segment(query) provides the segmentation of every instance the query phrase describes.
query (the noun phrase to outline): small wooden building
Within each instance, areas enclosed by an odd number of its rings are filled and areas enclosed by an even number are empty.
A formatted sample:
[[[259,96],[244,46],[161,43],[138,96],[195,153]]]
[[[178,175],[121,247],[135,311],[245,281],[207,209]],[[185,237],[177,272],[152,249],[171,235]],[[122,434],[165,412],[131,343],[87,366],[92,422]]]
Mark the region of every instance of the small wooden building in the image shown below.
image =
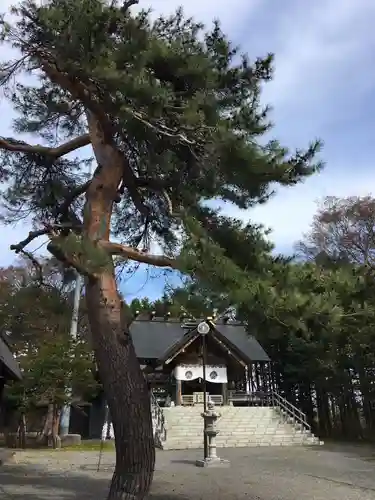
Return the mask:
[[[176,319],[145,316],[139,316],[131,323],[130,330],[136,353],[150,388],[160,406],[171,405],[194,405],[203,403],[203,341],[205,343],[206,392],[216,405],[239,404],[246,404],[257,399],[257,394],[271,390],[271,382],[270,359],[256,339],[246,331],[244,325],[239,322],[222,320],[215,322],[204,340],[197,330],[198,321],[194,323]],[[84,437],[99,438],[102,430],[104,415],[104,394],[100,394],[86,410],[87,416],[79,415],[73,410],[70,425],[70,432],[79,433]]]
[[[4,334],[0,333],[0,399],[3,391],[6,381],[11,380],[22,380],[22,375],[18,363],[11,352],[11,348]]]
[[[151,389],[161,405],[165,404],[165,399],[176,405],[194,405],[202,402],[203,382],[203,357],[205,352],[205,384],[207,393],[216,404],[227,405],[235,394],[243,393],[250,395],[262,391],[271,390],[270,360],[267,354],[255,338],[247,332],[243,324],[237,321],[223,320],[209,323],[213,326],[203,340],[197,329],[198,322],[190,322],[173,319],[151,318],[137,318],[131,325],[131,332],[137,356],[144,370]]]
[[[2,427],[4,417],[3,398],[4,389],[7,382],[11,380],[22,380],[22,375],[19,366],[11,351],[11,348],[6,338],[6,336],[0,333],[0,427]]]

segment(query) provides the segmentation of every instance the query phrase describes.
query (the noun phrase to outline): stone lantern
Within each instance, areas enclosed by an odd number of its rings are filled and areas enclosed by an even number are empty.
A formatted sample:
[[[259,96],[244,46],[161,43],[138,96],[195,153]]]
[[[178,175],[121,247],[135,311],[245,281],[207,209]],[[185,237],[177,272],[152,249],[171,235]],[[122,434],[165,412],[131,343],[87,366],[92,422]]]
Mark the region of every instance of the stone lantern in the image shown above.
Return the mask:
[[[207,410],[201,414],[204,420],[204,431],[207,438],[208,448],[208,456],[201,460],[196,460],[196,465],[199,467],[227,467],[231,464],[228,460],[224,460],[217,456],[216,436],[219,432],[216,427],[217,419],[221,417],[221,414],[216,411],[215,408],[214,403],[210,400],[207,405]]]

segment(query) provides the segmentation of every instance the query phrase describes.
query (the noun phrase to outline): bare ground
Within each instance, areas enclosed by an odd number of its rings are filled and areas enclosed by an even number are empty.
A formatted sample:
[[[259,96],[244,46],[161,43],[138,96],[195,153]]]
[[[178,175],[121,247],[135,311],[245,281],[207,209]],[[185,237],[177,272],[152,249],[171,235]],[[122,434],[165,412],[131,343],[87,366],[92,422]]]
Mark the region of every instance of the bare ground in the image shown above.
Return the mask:
[[[195,460],[202,457],[200,450],[158,452],[153,487],[150,500],[197,500],[209,498],[239,500],[375,500],[375,449],[359,446],[331,446],[304,448],[273,448],[224,449],[219,451],[222,457],[230,460],[231,466],[227,469],[200,469],[195,466]],[[54,451],[48,452],[19,452],[18,463],[0,466],[0,500],[7,500],[92,500],[105,500],[114,461],[114,453],[104,452],[101,468],[97,472],[98,452],[85,452]]]

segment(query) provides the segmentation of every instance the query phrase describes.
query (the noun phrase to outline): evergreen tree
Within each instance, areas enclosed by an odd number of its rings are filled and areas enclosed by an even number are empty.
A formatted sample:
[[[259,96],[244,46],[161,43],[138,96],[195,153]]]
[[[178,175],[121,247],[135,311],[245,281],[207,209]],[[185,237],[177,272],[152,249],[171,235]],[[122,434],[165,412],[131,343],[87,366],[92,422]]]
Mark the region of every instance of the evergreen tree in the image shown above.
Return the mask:
[[[3,24],[2,39],[20,53],[18,60],[1,64],[1,82],[18,116],[14,123],[15,134],[35,134],[43,144],[34,146],[18,138],[1,138],[0,175],[6,185],[1,194],[7,208],[3,220],[10,222],[26,215],[32,216],[35,229],[24,241],[13,246],[15,252],[23,252],[30,241],[43,234],[49,238],[48,250],[58,259],[85,275],[85,292],[94,350],[113,421],[116,439],[116,466],[109,495],[110,499],[144,498],[150,488],[154,466],[154,453],[149,394],[123,317],[113,264],[120,259],[173,268],[202,277],[215,274],[217,282],[228,288],[247,286],[240,269],[231,259],[225,239],[210,230],[217,214],[210,215],[203,207],[208,200],[224,200],[244,209],[267,200],[274,182],[292,186],[317,170],[321,165],[312,163],[320,143],[291,154],[275,140],[265,141],[263,136],[270,128],[268,109],[260,105],[261,87],[272,78],[273,57],[269,55],[252,62],[229,42],[216,22],[210,31],[178,11],[173,16],[152,21],[146,10],[134,15],[130,8],[137,0],[110,3],[103,0],[52,0],[42,3],[28,0],[12,11],[16,20]],[[90,145],[94,158],[83,157],[77,150]],[[162,251],[158,256],[151,252],[150,242]],[[91,161],[94,166],[94,175],[87,176]],[[22,73],[32,77],[26,83],[21,77]]]
[[[374,277],[372,268],[367,265],[356,265],[329,258],[315,262],[300,262],[280,257],[273,257],[266,249],[270,249],[260,235],[256,248],[265,248],[264,252],[257,251],[252,257],[249,248],[254,247],[254,235],[239,225],[230,237],[233,241],[231,259],[241,268],[249,283],[249,287],[228,291],[225,295],[215,281],[189,280],[184,287],[174,290],[168,298],[174,307],[178,305],[194,315],[211,314],[215,307],[222,311],[229,304],[235,305],[238,319],[244,320],[250,334],[255,335],[271,358],[273,367],[273,388],[302,410],[307,416],[315,431],[322,437],[334,437],[355,439],[374,438],[375,422],[375,365],[374,348],[375,336],[373,326],[375,322]]]

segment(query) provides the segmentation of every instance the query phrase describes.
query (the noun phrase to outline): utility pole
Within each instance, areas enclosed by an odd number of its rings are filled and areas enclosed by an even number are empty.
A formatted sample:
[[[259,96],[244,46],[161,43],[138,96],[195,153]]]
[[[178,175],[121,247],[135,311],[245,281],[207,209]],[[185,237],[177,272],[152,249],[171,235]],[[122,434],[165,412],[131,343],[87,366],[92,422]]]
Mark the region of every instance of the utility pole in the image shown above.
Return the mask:
[[[76,278],[74,296],[72,317],[71,319],[70,336],[73,341],[76,341],[77,337],[79,316],[79,309],[80,305],[81,293],[83,285],[83,279],[81,275],[76,270]],[[71,406],[72,405],[68,404],[63,407],[61,415],[60,422],[60,436],[64,436],[69,434]],[[89,170],[87,174],[87,179],[90,180],[92,176],[92,169],[90,164]],[[67,388],[67,394],[70,396],[72,392],[72,388]]]
[[[81,294],[82,286],[82,279],[81,275],[77,272],[74,295],[73,311],[72,315],[70,331],[70,337],[74,342],[77,338],[78,325],[79,315],[79,310]],[[66,436],[69,432],[70,417],[71,409],[71,405],[67,403],[63,408],[61,416],[60,425],[60,436]],[[72,390],[72,388],[67,388],[67,393],[70,397]]]

